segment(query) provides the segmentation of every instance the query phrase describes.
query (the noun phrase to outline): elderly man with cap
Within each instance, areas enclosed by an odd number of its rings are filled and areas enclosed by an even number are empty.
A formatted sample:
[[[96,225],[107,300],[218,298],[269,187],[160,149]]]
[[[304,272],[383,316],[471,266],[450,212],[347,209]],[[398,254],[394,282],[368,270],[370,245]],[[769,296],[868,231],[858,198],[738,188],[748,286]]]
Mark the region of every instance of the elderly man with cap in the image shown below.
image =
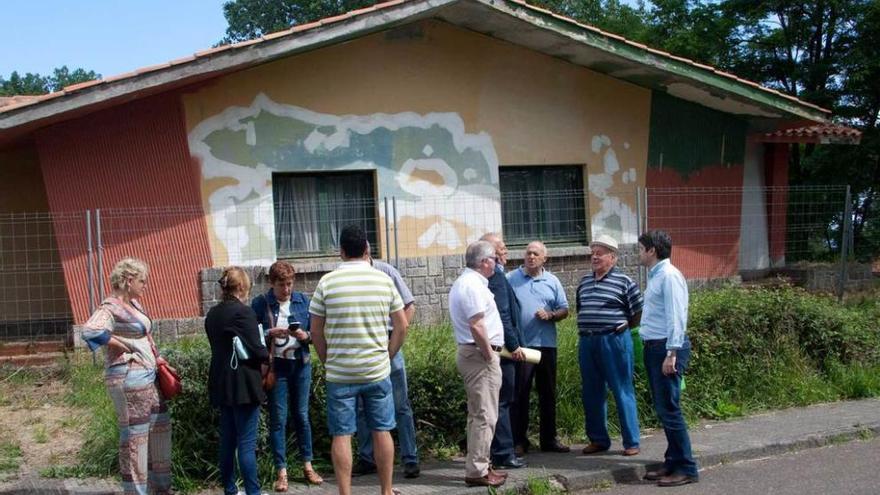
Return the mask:
[[[577,323],[579,334],[579,360],[582,382],[582,398],[585,414],[586,432],[590,443],[582,450],[583,454],[592,454],[607,451],[611,444],[607,428],[607,388],[611,389],[616,402],[625,456],[637,455],[639,451],[639,428],[633,378],[633,354],[632,337],[629,329],[639,325],[643,303],[642,296],[637,285],[616,267],[618,256],[618,242],[608,235],[602,235],[591,242],[592,256],[591,262],[592,272],[584,276],[578,286],[576,296]]]

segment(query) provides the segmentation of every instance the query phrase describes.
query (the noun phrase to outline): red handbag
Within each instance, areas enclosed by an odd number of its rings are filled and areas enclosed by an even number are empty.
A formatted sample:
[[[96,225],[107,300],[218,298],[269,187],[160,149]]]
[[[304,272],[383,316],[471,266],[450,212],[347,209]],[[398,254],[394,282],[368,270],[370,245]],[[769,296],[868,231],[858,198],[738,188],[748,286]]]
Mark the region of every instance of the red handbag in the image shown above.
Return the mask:
[[[182,392],[182,384],[181,377],[175,372],[170,367],[165,359],[160,357],[152,336],[148,333],[147,335],[150,341],[151,347],[156,360],[156,380],[160,391],[166,400],[171,400]]]
[[[179,375],[173,371],[164,360],[163,362],[157,364],[157,381],[161,392],[165,399],[169,400],[179,395],[182,391],[182,383]]]

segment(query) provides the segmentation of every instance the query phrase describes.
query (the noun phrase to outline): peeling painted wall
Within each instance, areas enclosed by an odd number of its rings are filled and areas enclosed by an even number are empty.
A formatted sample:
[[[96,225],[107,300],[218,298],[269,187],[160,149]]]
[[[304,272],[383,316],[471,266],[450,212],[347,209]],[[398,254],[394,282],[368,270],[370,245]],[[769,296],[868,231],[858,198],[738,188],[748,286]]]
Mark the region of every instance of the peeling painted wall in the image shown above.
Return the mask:
[[[666,229],[674,240],[673,261],[688,278],[732,277],[738,273],[743,196],[740,189],[743,185],[747,124],[742,119],[655,91],[652,101],[651,128],[647,173],[649,229]],[[698,188],[676,192],[675,188]]]
[[[460,253],[469,241],[501,226],[498,178],[498,165],[582,165],[589,188],[592,231],[617,233],[634,220],[636,186],[644,185],[651,92],[564,62],[438,21],[425,21],[281,60],[224,77],[183,96],[190,150],[202,167],[202,199],[208,213],[214,263],[265,263],[275,259],[271,177],[276,172],[335,170],[376,170],[376,197],[397,197],[400,256]],[[230,214],[239,205],[254,213],[250,218]],[[379,210],[379,232],[384,235],[384,211]]]

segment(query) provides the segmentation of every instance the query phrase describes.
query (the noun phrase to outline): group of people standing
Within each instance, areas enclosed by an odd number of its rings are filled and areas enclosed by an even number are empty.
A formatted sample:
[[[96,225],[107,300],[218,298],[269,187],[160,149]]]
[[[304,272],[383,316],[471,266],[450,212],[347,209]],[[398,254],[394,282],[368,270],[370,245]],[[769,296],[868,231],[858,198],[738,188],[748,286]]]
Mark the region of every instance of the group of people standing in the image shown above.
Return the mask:
[[[507,261],[507,250],[500,235],[491,233],[466,247],[466,268],[453,285],[449,295],[449,309],[458,348],[457,366],[464,382],[468,400],[467,447],[465,481],[468,486],[502,486],[508,476],[501,470],[525,467],[523,455],[528,452],[529,399],[533,380],[537,384],[540,418],[540,450],[546,452],[570,452],[556,437],[556,376],[557,348],[555,323],[568,317],[569,306],[560,280],[543,268],[548,255],[543,242],[535,241],[527,245],[523,266],[506,274],[503,269]],[[681,379],[690,358],[690,344],[686,334],[688,294],[685,278],[669,261],[673,244],[669,235],[662,231],[651,231],[638,237],[640,263],[648,268],[648,283],[643,297],[636,283],[616,267],[620,250],[616,240],[604,234],[591,242],[591,271],[582,278],[576,292],[576,311],[579,336],[578,358],[581,374],[585,427],[589,442],[581,451],[585,456],[609,451],[611,442],[607,427],[607,396],[609,387],[616,402],[621,428],[624,456],[638,456],[640,436],[633,379],[634,357],[631,329],[639,327],[644,349],[644,362],[656,412],[662,422],[668,443],[663,465],[644,476],[662,486],[677,486],[698,481],[698,468],[693,458],[687,427],[680,408]],[[538,349],[542,355],[537,363],[526,362],[524,348]]]
[[[342,229],[339,242],[342,265],[320,279],[311,299],[293,288],[295,270],[288,262],[278,261],[269,268],[269,291],[250,300],[251,279],[242,267],[227,267],[219,280],[223,300],[206,314],[205,327],[212,352],[208,388],[210,404],[220,410],[220,474],[225,494],[237,494],[235,457],[246,495],[260,494],[256,459],[257,427],[261,405],[268,402],[271,453],[277,473],[274,490],[287,491],[287,417],[292,416],[304,481],[317,486],[324,481],[314,468],[309,407],[312,375],[310,344],[326,370],[327,422],[332,439],[331,456],[340,495],[351,494],[351,475],[378,473],[382,495],[392,495],[394,444],[389,432],[397,428],[404,477],[418,477],[420,471],[412,409],[409,402],[402,346],[415,311],[414,297],[395,267],[371,258],[366,233],[356,224]],[[556,324],[570,315],[561,281],[544,268],[548,250],[539,240],[527,245],[523,266],[506,274],[507,250],[500,235],[492,233],[467,246],[465,268],[449,292],[449,309],[457,348],[457,367],[464,381],[468,405],[465,483],[470,486],[501,486],[507,479],[501,470],[524,467],[528,449],[529,399],[533,381],[538,387],[541,451],[570,452],[556,436]],[[641,324],[646,366],[657,413],[663,423],[669,445],[663,467],[646,475],[669,487],[698,480],[680,404],[680,380],[690,356],[686,334],[687,288],[681,273],[668,263],[672,242],[664,232],[654,231],[639,237],[640,260],[650,269],[644,300],[635,284],[616,269],[617,242],[603,235],[591,243],[593,271],[582,279],[577,292],[579,354],[588,440],[584,455],[610,449],[606,423],[606,383],[614,394],[621,420],[625,455],[638,455],[639,434],[632,380],[633,364],[630,329]],[[83,337],[92,350],[106,344],[106,382],[120,425],[120,467],[125,493],[169,493],[171,429],[167,406],[155,383],[157,363],[163,362],[151,338],[151,322],[138,301],[146,289],[148,269],[143,261],[128,257],[118,262],[110,276],[113,292],[84,325]],[[357,435],[359,451],[355,465],[351,451],[351,435]],[[526,362],[526,348],[541,352],[540,361]]]

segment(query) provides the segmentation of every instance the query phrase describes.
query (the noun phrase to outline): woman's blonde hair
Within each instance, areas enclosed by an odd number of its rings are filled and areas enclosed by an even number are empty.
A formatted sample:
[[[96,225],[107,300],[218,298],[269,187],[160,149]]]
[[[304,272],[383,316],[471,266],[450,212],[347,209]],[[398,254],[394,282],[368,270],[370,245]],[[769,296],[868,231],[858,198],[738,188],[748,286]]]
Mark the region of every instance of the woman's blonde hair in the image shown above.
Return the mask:
[[[251,285],[250,277],[242,267],[235,266],[225,268],[218,282],[221,287],[223,300],[238,299],[238,295],[241,294],[246,297],[250,291]]]
[[[142,278],[146,278],[148,273],[148,266],[143,260],[131,257],[126,257],[117,262],[109,276],[110,283],[112,288],[118,290],[126,290],[129,277]]]

